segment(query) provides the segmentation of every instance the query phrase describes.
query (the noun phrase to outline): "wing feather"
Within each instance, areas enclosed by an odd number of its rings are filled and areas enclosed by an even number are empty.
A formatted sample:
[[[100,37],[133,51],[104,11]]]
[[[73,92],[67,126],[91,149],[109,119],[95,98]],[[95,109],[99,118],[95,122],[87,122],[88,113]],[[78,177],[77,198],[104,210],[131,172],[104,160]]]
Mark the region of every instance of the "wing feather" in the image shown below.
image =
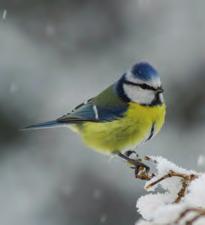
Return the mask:
[[[79,123],[84,121],[101,122],[111,121],[119,118],[122,117],[128,106],[127,103],[122,102],[122,101],[117,95],[115,91],[115,87],[113,84],[99,95],[94,98],[90,99],[86,102],[81,104],[76,107],[69,113],[57,119],[58,122],[65,123]]]

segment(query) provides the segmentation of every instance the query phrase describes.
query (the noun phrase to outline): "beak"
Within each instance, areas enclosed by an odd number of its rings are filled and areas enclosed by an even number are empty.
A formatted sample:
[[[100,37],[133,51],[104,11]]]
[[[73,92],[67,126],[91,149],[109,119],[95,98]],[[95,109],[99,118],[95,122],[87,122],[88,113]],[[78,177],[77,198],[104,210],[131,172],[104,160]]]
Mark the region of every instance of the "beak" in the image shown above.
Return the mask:
[[[159,93],[159,94],[164,92],[164,89],[162,87],[158,87],[160,88],[157,88],[156,92]]]

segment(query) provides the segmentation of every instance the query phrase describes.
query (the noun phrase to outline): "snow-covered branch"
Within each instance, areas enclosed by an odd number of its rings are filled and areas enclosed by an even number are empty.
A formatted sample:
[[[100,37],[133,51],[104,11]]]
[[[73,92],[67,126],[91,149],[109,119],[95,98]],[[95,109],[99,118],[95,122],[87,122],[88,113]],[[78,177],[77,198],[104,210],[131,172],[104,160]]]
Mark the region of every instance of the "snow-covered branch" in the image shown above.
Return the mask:
[[[145,187],[146,190],[151,192],[153,192],[139,198],[137,202],[137,209],[143,218],[135,224],[138,225],[205,225],[205,174],[190,170],[187,170],[177,166],[176,165],[161,157],[148,157],[149,161],[154,162],[156,166],[156,171],[154,175],[146,182]]]

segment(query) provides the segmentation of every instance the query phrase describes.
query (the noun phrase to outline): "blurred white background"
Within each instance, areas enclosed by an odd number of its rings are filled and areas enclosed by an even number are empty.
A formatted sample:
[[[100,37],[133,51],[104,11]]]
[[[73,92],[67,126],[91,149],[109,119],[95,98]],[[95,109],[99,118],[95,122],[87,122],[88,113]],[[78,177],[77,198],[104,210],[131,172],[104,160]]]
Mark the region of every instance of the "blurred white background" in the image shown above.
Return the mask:
[[[90,97],[94,96],[115,80],[134,63],[141,60],[149,61],[158,69],[163,83],[168,109],[166,125],[155,139],[139,149],[139,154],[161,155],[185,167],[205,170],[203,166],[197,166],[197,160],[199,156],[204,154],[205,138],[205,88],[205,26],[204,1],[174,0],[170,1],[158,0],[103,0],[0,0],[0,135],[0,219],[2,225],[77,225],[116,224],[121,225],[132,224],[136,221],[137,215],[135,207],[137,196],[143,193],[143,182],[135,180],[133,171],[122,161],[116,158],[112,159],[91,151],[84,146],[78,136],[67,129],[53,129],[19,133],[19,128],[38,122],[54,119],[69,111],[78,104]]]

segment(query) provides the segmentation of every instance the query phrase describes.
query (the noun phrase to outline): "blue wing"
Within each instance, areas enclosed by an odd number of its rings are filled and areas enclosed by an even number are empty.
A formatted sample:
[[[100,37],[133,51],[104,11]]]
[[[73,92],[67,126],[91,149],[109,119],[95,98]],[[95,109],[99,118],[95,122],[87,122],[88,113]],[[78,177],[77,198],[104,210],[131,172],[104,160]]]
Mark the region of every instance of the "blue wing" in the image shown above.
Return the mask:
[[[116,107],[112,108],[110,107],[106,107],[100,106],[96,104],[92,101],[89,102],[76,107],[72,112],[65,115],[56,120],[61,123],[74,123],[86,121],[101,122],[111,121],[119,118],[123,116],[123,114],[126,110],[126,108],[124,107]]]
[[[116,92],[115,85],[112,85],[104,91],[94,98],[91,99],[86,102],[79,105],[73,110],[69,113],[57,119],[57,120],[45,122],[43,123],[35,124],[25,128],[26,129],[38,129],[54,127],[58,126],[62,126],[66,124],[79,123],[86,121],[99,122],[103,122],[112,121],[118,119],[123,116],[123,114],[127,111],[128,105],[126,102],[122,101],[122,99],[118,96]]]
[[[96,117],[94,109],[92,104],[88,101],[87,103],[83,103],[79,105],[75,108],[69,113],[57,119],[58,122],[63,123],[68,123],[84,121],[95,121],[97,117]]]
[[[118,119],[123,116],[123,115],[126,111],[128,107],[128,104],[122,101],[115,91],[115,87],[113,84],[99,95],[89,100],[85,103],[81,104],[75,108],[72,112],[62,117],[61,117],[56,121],[67,123],[87,121],[102,122],[111,121],[117,119]]]

